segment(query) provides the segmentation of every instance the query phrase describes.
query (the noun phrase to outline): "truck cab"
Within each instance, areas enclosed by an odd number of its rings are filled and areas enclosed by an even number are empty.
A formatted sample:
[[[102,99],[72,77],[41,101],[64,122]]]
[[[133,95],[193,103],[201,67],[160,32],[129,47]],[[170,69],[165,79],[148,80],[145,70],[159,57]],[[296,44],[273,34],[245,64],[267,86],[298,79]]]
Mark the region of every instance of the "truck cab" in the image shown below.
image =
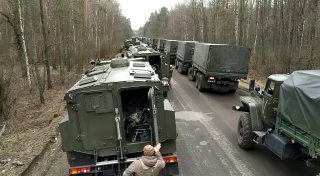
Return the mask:
[[[279,96],[280,92],[280,87],[284,80],[288,79],[288,75],[284,74],[273,74],[275,75],[270,75],[267,79],[267,81],[264,90],[261,91],[261,95],[263,102],[263,119],[266,124],[269,124],[273,126],[275,125],[276,115],[276,109],[278,105]]]
[[[243,112],[238,120],[237,137],[239,146],[244,149],[254,149],[256,144],[265,146],[281,159],[294,159],[301,158],[307,161],[307,164],[319,167],[320,145],[319,115],[320,99],[320,70],[303,70],[296,71],[289,75],[285,74],[278,74],[272,75],[267,78],[266,84],[263,90],[255,86],[255,81],[251,80],[249,84],[250,96],[241,96],[240,99],[242,106],[234,106],[232,109]]]

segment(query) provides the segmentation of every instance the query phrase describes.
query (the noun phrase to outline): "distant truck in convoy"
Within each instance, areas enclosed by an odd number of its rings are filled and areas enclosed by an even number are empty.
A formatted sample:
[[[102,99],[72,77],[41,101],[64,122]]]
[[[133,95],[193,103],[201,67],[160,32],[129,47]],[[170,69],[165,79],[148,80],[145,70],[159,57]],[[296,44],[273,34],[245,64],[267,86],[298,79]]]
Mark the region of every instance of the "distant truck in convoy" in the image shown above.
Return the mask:
[[[193,57],[192,62],[192,66],[188,70],[188,78],[193,81],[196,80],[196,88],[200,91],[204,91],[208,89],[212,89],[219,92],[228,92],[235,93],[238,87],[240,79],[247,79],[250,55],[250,49],[248,48],[225,44],[196,43]]]
[[[159,39],[158,38],[157,49],[160,53],[164,53],[165,46],[166,42],[166,39]]]
[[[161,53],[151,48],[143,46],[134,46],[136,47],[131,47],[129,52],[128,50],[127,54],[128,58],[143,58],[143,60],[149,62],[149,63],[155,71],[156,74],[158,74],[159,78],[162,82],[163,88],[163,93],[164,97],[167,97],[168,92],[170,89],[169,83],[170,77],[171,76],[169,73],[170,65],[164,62],[164,60],[161,56]]]
[[[269,76],[264,89],[260,91],[260,87],[255,87],[255,81],[251,80],[249,86],[250,95],[240,97],[242,105],[233,107],[232,109],[245,112],[239,118],[237,134],[239,146],[244,149],[252,149],[257,144],[263,145],[269,149],[281,159],[293,159],[302,158],[307,159],[308,166],[315,166],[320,167],[319,156],[320,158],[320,70],[310,70],[306,71],[296,71],[289,75],[278,74]]]
[[[194,53],[195,41],[178,41],[178,46],[176,59],[175,66],[179,73],[187,73],[188,69],[192,66],[192,58]]]
[[[159,39],[158,38],[154,38],[150,41],[152,41],[151,43],[151,47],[155,50],[159,50],[157,48]]]
[[[171,65],[175,65],[176,57],[178,46],[178,41],[176,40],[166,40],[165,45],[164,51],[164,55],[166,62],[167,63]]]
[[[158,143],[162,143],[161,152],[166,163],[166,167],[162,170],[161,175],[179,175],[178,162],[176,151],[176,140],[177,136],[175,118],[175,113],[168,100],[163,98],[162,94],[161,81],[148,62],[142,62],[130,61],[127,59],[120,58],[102,62],[87,74],[71,88],[67,92],[65,96],[68,114],[59,124],[63,151],[67,153],[68,162],[70,166],[69,175],[80,176],[87,176],[91,175],[100,176],[121,176],[123,172],[130,163],[139,158],[142,154],[142,150],[145,145],[149,144],[154,146]]]

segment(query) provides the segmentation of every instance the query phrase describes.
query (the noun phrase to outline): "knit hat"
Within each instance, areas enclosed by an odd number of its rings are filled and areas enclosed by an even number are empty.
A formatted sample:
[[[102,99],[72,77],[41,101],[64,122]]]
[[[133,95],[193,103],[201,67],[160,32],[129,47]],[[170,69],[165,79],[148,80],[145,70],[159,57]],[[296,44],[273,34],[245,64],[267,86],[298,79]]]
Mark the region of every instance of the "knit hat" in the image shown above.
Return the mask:
[[[145,156],[152,156],[154,153],[154,147],[150,145],[147,145],[143,148],[143,152]]]

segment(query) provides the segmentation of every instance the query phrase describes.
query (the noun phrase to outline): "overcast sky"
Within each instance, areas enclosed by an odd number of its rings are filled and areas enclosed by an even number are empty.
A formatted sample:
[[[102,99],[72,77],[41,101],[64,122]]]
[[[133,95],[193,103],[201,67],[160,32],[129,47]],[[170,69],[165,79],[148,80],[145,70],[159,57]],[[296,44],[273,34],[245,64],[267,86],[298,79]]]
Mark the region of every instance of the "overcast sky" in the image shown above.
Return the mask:
[[[170,10],[174,5],[184,1],[185,0],[117,0],[120,4],[122,11],[123,14],[128,18],[130,18],[131,23],[133,30],[137,30],[137,29],[145,24],[145,23],[149,18],[150,14],[156,10],[158,10],[162,7],[164,6],[168,8]]]

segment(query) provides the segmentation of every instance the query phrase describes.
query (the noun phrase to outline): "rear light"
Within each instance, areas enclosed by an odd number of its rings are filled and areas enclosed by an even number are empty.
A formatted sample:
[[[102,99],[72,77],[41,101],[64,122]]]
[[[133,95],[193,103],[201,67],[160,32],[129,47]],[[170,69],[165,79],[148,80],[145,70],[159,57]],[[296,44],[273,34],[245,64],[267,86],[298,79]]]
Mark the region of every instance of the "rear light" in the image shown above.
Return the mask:
[[[216,79],[212,76],[208,78],[210,79],[208,80],[214,80]]]
[[[164,81],[162,82],[163,86],[168,87],[169,87],[169,83],[166,81]]]
[[[177,162],[177,157],[175,156],[169,156],[167,157],[163,157],[163,159],[165,162],[166,163],[173,163]]]
[[[91,171],[90,167],[79,167],[77,168],[71,168],[69,169],[69,173],[70,175],[79,174],[89,173]]]

